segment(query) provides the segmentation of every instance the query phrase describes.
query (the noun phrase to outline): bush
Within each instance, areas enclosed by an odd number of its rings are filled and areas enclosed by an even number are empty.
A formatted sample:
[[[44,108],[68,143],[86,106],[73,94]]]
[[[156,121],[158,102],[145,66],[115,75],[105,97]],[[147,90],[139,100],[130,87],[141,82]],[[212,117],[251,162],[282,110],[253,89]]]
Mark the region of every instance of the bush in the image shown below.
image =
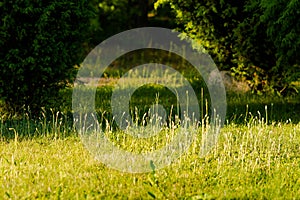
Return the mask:
[[[0,3],[1,28],[0,35],[1,38],[0,43],[1,50],[0,55],[0,97],[5,106],[5,109],[12,113],[19,113],[24,111],[30,109],[32,113],[38,113],[41,107],[46,107],[53,104],[57,99],[59,90],[71,82],[76,71],[74,67],[76,64],[80,63],[83,57],[82,45],[86,39],[86,34],[88,30],[90,13],[88,8],[87,1],[83,0],[57,1],[59,0],[40,1],[26,0],[17,0],[15,1],[5,0]]]
[[[272,0],[225,1],[207,0],[197,2],[190,0],[157,0],[156,7],[163,4],[169,4],[175,13],[179,29],[202,45],[212,56],[217,65],[222,69],[231,69],[236,76],[248,80],[253,90],[260,92],[276,92],[280,94],[285,93],[291,87],[291,83],[299,78],[300,72],[299,48],[300,42],[299,36],[300,32],[299,13],[300,4],[300,0],[280,0],[276,1]]]

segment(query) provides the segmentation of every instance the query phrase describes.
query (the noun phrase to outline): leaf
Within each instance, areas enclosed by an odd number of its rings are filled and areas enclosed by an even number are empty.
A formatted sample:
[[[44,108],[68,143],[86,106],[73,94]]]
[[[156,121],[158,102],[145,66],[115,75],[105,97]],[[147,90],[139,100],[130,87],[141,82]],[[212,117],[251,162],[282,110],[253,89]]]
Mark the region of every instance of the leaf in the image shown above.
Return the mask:
[[[153,172],[154,171],[155,171],[156,168],[153,161],[151,159],[150,164],[150,166]]]
[[[148,191],[148,193],[152,198],[156,199],[156,197],[152,192]]]

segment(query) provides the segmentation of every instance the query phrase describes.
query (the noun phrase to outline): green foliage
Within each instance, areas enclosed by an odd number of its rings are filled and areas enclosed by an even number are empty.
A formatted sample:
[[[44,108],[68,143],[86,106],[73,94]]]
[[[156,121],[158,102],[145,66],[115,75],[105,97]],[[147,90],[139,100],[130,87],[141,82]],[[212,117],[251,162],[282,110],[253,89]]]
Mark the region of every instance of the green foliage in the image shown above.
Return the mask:
[[[151,1],[126,0],[94,0],[89,2],[93,7],[94,12],[95,16],[91,20],[92,24],[94,25],[92,45],[98,45],[98,43],[117,33],[133,28],[147,26],[148,20],[147,15],[149,10],[151,6]]]
[[[299,10],[300,6],[300,0],[290,0],[288,1],[280,0],[275,3],[269,0],[261,0],[261,5],[264,10],[261,20],[266,23],[268,28],[267,33],[270,38],[274,43],[275,47],[277,48],[277,52],[278,62],[289,64],[299,63],[300,57],[299,51],[300,41],[299,37],[300,27],[299,20],[300,14]]]
[[[235,31],[235,37],[237,38],[238,44],[237,50],[246,62],[241,66],[247,66],[239,71],[251,72],[248,75],[248,79],[252,80],[251,84],[254,89],[272,92],[276,92],[280,94],[286,94],[290,91],[295,89],[290,83],[298,79],[300,74],[299,61],[299,54],[297,50],[299,47],[299,38],[295,36],[300,34],[298,19],[299,15],[298,11],[300,4],[295,3],[298,1],[272,1],[268,0],[264,1],[252,0],[246,3],[244,7],[244,11],[247,15],[243,22],[238,25]],[[245,63],[249,63],[250,65],[245,65]],[[291,5],[293,5],[293,9],[291,9]]]
[[[154,10],[154,0],[92,0],[88,3],[93,7],[94,15],[91,19],[91,23],[93,27],[91,34],[92,39],[89,46],[95,46],[109,37],[115,34],[134,28],[151,26],[162,27],[174,27],[173,18],[171,14],[169,6],[160,7],[160,9]]]
[[[176,15],[180,30],[195,40],[207,50],[221,69],[231,69],[236,76],[248,80],[252,88],[257,91],[285,93],[291,85],[291,82],[297,80],[300,72],[299,63],[299,52],[300,40],[298,36],[300,32],[299,14],[299,9],[300,5],[299,0],[280,1],[268,0],[260,1],[256,0],[240,1],[224,1],[208,0],[196,2],[189,0],[185,1],[181,0],[158,0],[155,5],[157,7],[163,4],[170,4]]]
[[[300,13],[299,11],[300,7],[300,0],[292,0],[286,1],[282,0],[276,1],[276,3],[269,0],[264,0],[260,2],[264,12],[261,17],[261,21],[267,25],[267,34],[274,45],[276,49],[275,53],[276,59],[276,67],[273,68],[274,72],[281,74],[283,75],[282,81],[284,81],[288,84],[290,82],[298,79],[300,75],[300,55],[299,50],[300,44],[300,40],[299,36],[300,32],[300,25],[299,21]]]
[[[203,46],[213,57],[216,63],[221,67],[227,69],[231,67],[232,53],[232,49],[234,29],[233,29],[243,18],[241,11],[244,3],[237,1],[223,1],[209,0],[196,2],[191,0],[186,1],[182,0],[158,0],[155,5],[156,8],[163,3],[169,3],[174,11],[176,12],[177,18],[177,22],[180,26],[179,30],[195,40],[199,44]]]
[[[86,38],[86,34],[88,27],[89,9],[85,0],[59,1],[54,0],[48,1],[42,1],[22,0],[12,1],[6,0],[0,3],[1,30],[0,33],[0,46],[1,50],[0,55],[0,96],[7,109],[17,113],[29,108],[33,113],[37,112],[42,107],[46,107],[49,103],[57,100],[58,91],[74,78],[74,65],[80,63],[82,59],[82,45]]]

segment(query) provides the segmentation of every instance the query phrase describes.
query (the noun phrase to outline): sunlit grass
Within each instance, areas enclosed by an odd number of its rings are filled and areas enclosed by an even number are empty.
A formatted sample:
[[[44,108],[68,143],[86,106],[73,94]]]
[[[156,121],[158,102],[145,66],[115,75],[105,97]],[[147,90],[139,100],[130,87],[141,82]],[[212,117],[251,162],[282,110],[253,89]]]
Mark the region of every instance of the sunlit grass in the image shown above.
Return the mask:
[[[300,146],[300,125],[280,123],[267,125],[257,118],[245,125],[231,124],[226,126],[222,129],[218,143],[206,157],[200,157],[199,152],[201,145],[201,133],[191,146],[189,151],[169,166],[161,170],[155,170],[151,173],[137,174],[124,173],[110,169],[94,159],[83,146],[80,139],[76,136],[58,137],[50,137],[44,136],[24,138],[13,138],[9,140],[2,138],[0,144],[0,180],[1,184],[0,197],[6,199],[30,199],[34,198],[69,199],[80,198],[97,199],[105,197],[114,198],[166,198],[170,199],[187,198],[201,199],[224,198],[248,198],[252,199],[275,198],[292,199],[300,195],[300,162],[299,158]]]
[[[169,166],[162,169],[157,170],[154,163],[148,163],[152,169],[151,173],[130,174],[113,170],[95,159],[84,146],[74,125],[72,117],[71,100],[72,90],[65,90],[63,93],[65,100],[61,111],[50,110],[42,112],[39,118],[34,119],[28,114],[18,119],[0,118],[0,199],[99,199],[103,198],[114,199],[230,199],[295,199],[300,196],[300,132],[299,97],[287,98],[267,96],[255,96],[248,94],[227,94],[228,113],[217,143],[205,157],[200,154],[205,134],[209,126],[205,96],[201,96],[204,103],[203,113],[204,119],[195,128],[196,136],[188,151]],[[131,115],[137,125],[147,124],[145,114],[153,104],[158,103],[165,106],[169,116],[167,124],[163,126],[158,135],[148,138],[134,138],[115,126],[111,113],[110,101],[113,85],[96,88],[96,109],[101,128],[107,138],[118,147],[127,151],[140,153],[152,151],[161,147],[170,142],[178,129],[180,120],[177,115],[176,97],[164,87],[156,85],[147,85],[135,91],[130,101]],[[200,98],[201,85],[197,86],[196,81],[193,86]],[[170,115],[170,110],[175,115]]]

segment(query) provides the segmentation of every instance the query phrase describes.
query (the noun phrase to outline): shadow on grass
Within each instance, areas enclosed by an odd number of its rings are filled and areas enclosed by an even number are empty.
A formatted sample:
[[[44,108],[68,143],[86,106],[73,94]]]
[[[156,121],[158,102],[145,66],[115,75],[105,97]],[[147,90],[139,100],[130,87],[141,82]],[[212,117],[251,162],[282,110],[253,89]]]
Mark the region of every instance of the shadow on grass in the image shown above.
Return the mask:
[[[264,122],[268,122],[268,124],[281,122],[296,123],[300,123],[300,96],[289,97],[266,96],[261,96],[250,94],[232,94],[227,94],[227,118],[225,123],[232,123],[244,125],[252,118],[256,118]],[[62,138],[77,134],[73,124],[72,105],[72,90],[63,90],[64,103],[59,106],[64,111],[41,113],[41,117],[37,119],[32,119],[25,114],[23,118],[16,120],[17,119],[0,120],[0,138],[7,140],[14,139],[15,137],[24,138],[32,138],[42,136],[48,136],[51,138]],[[176,96],[166,88],[162,87],[157,87],[147,86],[136,91],[133,95],[129,103],[132,111],[130,115],[134,118],[142,118],[143,116],[156,101],[165,107],[168,117],[172,110],[172,121],[177,113],[181,113],[177,109],[177,105]],[[108,86],[98,88],[96,94],[96,110],[99,118],[107,120],[113,128],[117,128],[113,120],[111,112],[110,100],[113,88],[112,86]],[[201,105],[201,100],[200,93],[198,93],[199,105]],[[105,130],[105,123],[101,127]],[[156,98],[159,93],[159,99]],[[202,98],[210,98],[206,96]],[[139,110],[137,113],[135,109]]]
[[[251,118],[256,117],[269,123],[275,122],[279,122],[300,123],[300,97],[298,96],[289,97],[269,96],[263,96],[251,94],[227,94],[227,121],[239,124],[243,124]]]

